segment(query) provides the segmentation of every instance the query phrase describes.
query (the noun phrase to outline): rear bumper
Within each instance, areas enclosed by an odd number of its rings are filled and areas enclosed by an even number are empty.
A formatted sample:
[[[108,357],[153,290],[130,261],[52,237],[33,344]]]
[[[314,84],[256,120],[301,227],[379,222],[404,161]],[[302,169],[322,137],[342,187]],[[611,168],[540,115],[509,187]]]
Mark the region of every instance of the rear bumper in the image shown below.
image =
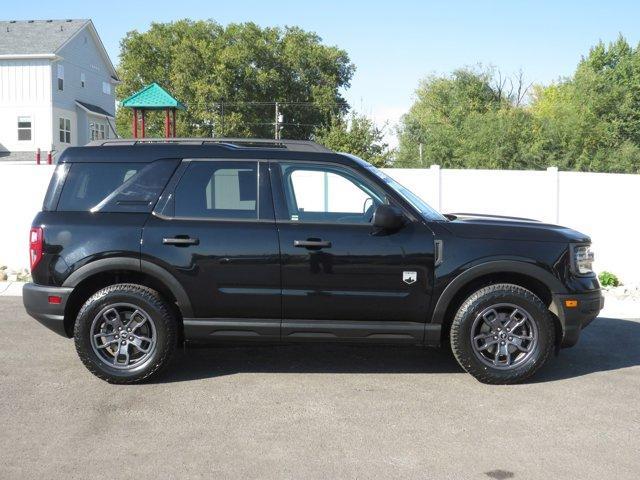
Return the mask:
[[[599,289],[588,293],[570,294],[554,294],[550,309],[559,319],[561,323],[563,332],[562,338],[560,344],[561,347],[570,347],[575,345],[578,341],[580,336],[581,330],[591,323],[597,316],[604,306],[604,298]],[[577,301],[576,307],[568,307],[566,301]]]
[[[64,312],[67,301],[73,289],[71,288],[43,286],[31,283],[26,283],[23,288],[23,303],[28,314],[34,318],[43,325],[56,333],[65,337],[69,337],[65,329],[64,322]],[[54,296],[60,297],[61,303],[49,303],[49,297]]]

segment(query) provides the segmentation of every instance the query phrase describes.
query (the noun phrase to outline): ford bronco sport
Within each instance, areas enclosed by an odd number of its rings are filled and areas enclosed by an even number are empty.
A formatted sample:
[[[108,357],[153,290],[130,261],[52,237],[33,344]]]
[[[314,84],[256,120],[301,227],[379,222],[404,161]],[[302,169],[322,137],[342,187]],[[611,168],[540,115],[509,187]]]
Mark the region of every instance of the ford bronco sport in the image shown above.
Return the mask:
[[[589,237],[568,228],[521,219],[464,214],[443,216],[387,175],[355,156],[336,153],[312,142],[225,139],[107,140],[64,150],[30,234],[30,257],[33,282],[24,286],[23,300],[29,314],[56,333],[74,339],[79,358],[93,374],[111,383],[133,383],[148,379],[168,364],[177,345],[199,342],[359,342],[432,346],[449,345],[462,368],[483,382],[498,384],[521,382],[535,373],[555,350],[576,344],[582,329],[597,315],[604,304],[593,268]]]

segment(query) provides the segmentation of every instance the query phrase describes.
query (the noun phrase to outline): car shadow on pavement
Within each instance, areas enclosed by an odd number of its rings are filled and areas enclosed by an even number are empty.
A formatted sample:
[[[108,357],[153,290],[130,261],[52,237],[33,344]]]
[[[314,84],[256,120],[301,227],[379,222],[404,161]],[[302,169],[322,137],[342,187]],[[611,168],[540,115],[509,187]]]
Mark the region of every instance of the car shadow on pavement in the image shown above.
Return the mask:
[[[582,332],[578,344],[571,348],[561,350],[559,356],[552,358],[548,364],[530,380],[530,383],[536,383],[567,379],[595,373],[616,370],[640,365],[640,321],[609,318],[597,318],[586,328]]]
[[[200,348],[189,348],[178,353],[169,367],[156,381],[160,383],[184,381],[246,372],[257,373],[456,373],[463,372],[449,352],[438,349],[427,349],[416,346],[399,346],[336,344],[315,344],[215,346]]]
[[[331,344],[291,344],[287,345],[260,345],[214,346],[203,348],[189,348],[185,351],[179,351],[168,369],[157,379],[156,383],[169,383],[208,378],[246,372],[257,373],[400,373],[449,374],[462,372],[449,350],[419,347]],[[549,364],[534,376],[528,383],[549,382],[581,376],[596,372],[613,370],[640,365],[640,322],[636,321],[606,318],[597,318],[582,334],[578,345],[569,349],[563,349],[558,357],[550,359]]]

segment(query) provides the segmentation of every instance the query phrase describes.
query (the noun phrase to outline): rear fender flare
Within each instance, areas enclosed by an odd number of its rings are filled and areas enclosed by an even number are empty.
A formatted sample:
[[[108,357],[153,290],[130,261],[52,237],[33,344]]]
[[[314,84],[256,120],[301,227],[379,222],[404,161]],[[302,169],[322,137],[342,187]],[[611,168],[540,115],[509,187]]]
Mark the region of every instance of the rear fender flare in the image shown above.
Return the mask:
[[[184,317],[193,317],[193,311],[191,303],[187,294],[183,287],[171,273],[165,269],[153,263],[143,260],[127,257],[115,257],[96,260],[81,267],[72,273],[64,282],[62,286],[65,287],[74,288],[83,281],[97,274],[112,271],[124,271],[139,272],[153,277],[167,287],[176,299],[180,311]]]

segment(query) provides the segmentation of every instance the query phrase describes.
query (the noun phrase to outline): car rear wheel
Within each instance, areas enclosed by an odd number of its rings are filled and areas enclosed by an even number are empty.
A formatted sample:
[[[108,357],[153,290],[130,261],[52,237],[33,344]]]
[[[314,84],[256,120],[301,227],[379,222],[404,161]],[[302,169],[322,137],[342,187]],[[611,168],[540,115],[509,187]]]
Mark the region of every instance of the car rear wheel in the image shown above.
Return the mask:
[[[80,358],[88,369],[96,376],[111,383],[137,383],[148,379],[155,375],[168,364],[176,346],[176,322],[167,303],[156,291],[143,286],[132,284],[117,284],[102,289],[88,299],[79,312],[75,325],[74,334],[76,349]]]
[[[464,369],[483,383],[498,384],[508,384],[521,382],[532,376],[547,360],[553,348],[555,335],[553,321],[546,307],[538,297],[525,288],[510,284],[497,284],[480,289],[464,301],[453,320],[450,337],[452,350],[457,360]]]

